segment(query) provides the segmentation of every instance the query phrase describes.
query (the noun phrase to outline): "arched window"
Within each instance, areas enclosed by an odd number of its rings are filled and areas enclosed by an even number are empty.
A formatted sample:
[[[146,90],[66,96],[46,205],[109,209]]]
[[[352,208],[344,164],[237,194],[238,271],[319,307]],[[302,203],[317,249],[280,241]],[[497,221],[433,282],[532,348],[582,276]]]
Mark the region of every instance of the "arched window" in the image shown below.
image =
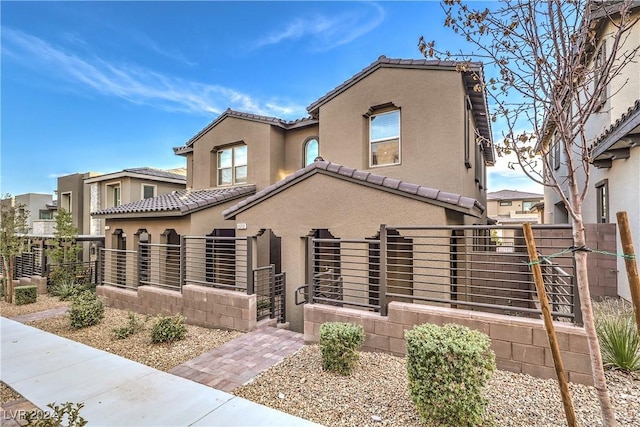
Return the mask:
[[[304,149],[304,166],[306,166],[314,162],[314,161],[319,155],[319,143],[317,138],[313,138],[308,140],[305,144]]]

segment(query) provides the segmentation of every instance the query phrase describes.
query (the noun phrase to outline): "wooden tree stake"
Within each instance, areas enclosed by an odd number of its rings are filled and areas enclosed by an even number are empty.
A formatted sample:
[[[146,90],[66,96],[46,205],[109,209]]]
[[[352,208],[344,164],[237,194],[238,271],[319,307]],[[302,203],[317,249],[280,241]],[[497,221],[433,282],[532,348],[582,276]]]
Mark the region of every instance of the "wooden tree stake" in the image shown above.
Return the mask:
[[[558,342],[552,319],[551,311],[544,285],[542,273],[538,258],[537,251],[533,234],[531,224],[525,223],[523,227],[529,257],[539,300],[541,307],[544,322],[554,362],[555,369],[560,387],[561,395],[565,413],[569,427],[577,427],[577,422],[575,413],[561,356]]]
[[[627,212],[624,211],[618,212],[616,214],[623,252],[625,256],[625,264],[632,300],[638,334],[640,334],[640,278],[638,272],[637,262],[634,249],[631,231],[628,219]]]

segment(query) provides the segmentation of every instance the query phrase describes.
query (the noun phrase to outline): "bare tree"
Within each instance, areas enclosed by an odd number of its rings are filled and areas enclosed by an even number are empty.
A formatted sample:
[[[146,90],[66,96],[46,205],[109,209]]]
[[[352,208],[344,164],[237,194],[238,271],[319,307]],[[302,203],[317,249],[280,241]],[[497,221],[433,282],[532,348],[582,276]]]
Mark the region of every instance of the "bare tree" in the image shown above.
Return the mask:
[[[630,38],[630,30],[638,21],[639,1],[550,0],[504,0],[491,9],[479,10],[458,0],[446,0],[441,4],[446,16],[444,25],[465,38],[474,47],[472,52],[449,52],[439,49],[434,41],[419,39],[419,48],[426,57],[462,60],[461,68],[472,61],[483,61],[488,79],[484,82],[479,75],[476,90],[485,91],[493,107],[492,122],[503,127],[502,140],[496,148],[499,155],[516,154],[510,168],[519,167],[535,182],[554,189],[566,207],[572,226],[576,274],[585,330],[587,335],[595,388],[598,394],[604,426],[613,426],[616,422],[609,396],[594,321],[587,272],[587,255],[582,206],[589,187],[591,160],[590,148],[594,141],[589,139],[585,130],[589,117],[600,109],[608,95],[606,89],[613,80],[619,82],[622,71],[638,55],[638,41]],[[605,26],[608,30],[605,37],[601,32]]]
[[[26,232],[28,212],[23,204],[16,204],[10,194],[7,194],[0,204],[0,247],[1,267],[4,297],[8,303],[12,303],[14,290],[13,281],[13,274],[15,258],[23,252],[24,246],[24,238],[22,233]]]

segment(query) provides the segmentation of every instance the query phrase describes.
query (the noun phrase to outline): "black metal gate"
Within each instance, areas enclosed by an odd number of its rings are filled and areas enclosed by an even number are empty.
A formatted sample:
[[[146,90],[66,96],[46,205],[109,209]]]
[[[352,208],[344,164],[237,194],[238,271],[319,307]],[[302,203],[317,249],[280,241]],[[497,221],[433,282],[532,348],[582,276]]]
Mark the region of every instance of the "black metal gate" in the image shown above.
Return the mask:
[[[286,323],[286,273],[275,273],[275,264],[271,265],[257,268],[253,271],[254,287],[254,291],[256,296],[257,321],[267,318],[276,319],[278,323]]]

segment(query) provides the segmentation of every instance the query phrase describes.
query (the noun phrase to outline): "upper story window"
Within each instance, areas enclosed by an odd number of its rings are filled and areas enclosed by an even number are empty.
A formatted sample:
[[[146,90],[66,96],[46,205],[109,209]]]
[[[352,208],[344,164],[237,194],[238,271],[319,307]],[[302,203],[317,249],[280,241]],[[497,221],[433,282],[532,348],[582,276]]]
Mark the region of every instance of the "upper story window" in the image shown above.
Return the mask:
[[[317,138],[311,138],[305,143],[304,148],[304,167],[314,162],[319,155],[319,143]]]
[[[512,206],[512,202],[510,201],[500,201],[499,205],[502,206]]]
[[[60,201],[59,208],[64,210],[68,212],[72,212],[72,193],[70,192],[65,192],[60,195]]]
[[[121,188],[120,183],[115,183],[113,184],[106,184],[106,190],[107,194],[106,199],[108,204],[108,208],[117,206],[121,205]]]
[[[609,223],[609,209],[608,184],[608,180],[606,179],[595,184],[596,189],[597,207],[597,221],[600,223]]]
[[[39,210],[39,219],[42,220],[49,220],[53,219],[53,212],[49,210]]]
[[[157,186],[144,184],[143,186],[142,184],[142,198],[145,199],[152,198],[156,196],[157,194]]]
[[[394,165],[400,163],[400,110],[396,110],[370,116],[370,166],[375,166]]]
[[[239,145],[223,149],[217,152],[218,159],[217,163],[218,177],[218,185],[230,185],[238,183],[243,183],[247,182],[247,145]]]
[[[603,77],[604,70],[606,58],[606,43],[603,41],[599,48],[594,61],[594,91],[598,86]],[[607,87],[605,86],[599,96],[599,104],[598,108],[605,104],[607,97]]]

